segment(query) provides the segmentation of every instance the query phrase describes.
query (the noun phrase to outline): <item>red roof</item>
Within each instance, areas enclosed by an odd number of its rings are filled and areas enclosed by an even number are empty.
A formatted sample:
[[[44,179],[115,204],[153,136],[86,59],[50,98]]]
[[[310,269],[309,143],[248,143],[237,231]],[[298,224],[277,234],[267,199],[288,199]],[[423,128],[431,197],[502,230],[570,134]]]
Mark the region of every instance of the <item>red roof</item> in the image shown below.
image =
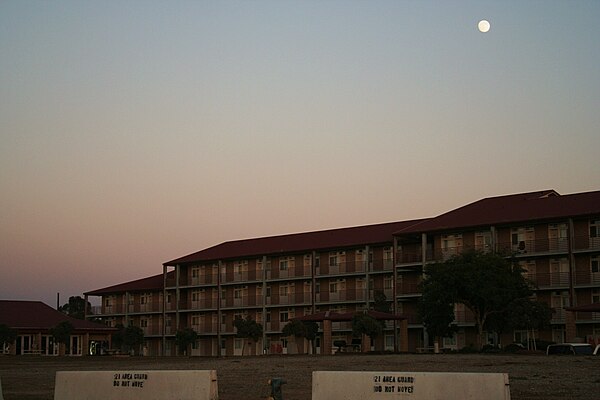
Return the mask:
[[[409,221],[396,222],[311,232],[233,241],[229,241],[174,260],[165,263],[166,266],[174,266],[178,264],[211,261],[263,255],[271,255],[300,252],[314,250],[321,250],[347,247],[392,243],[392,233],[415,224],[424,220],[414,220]]]
[[[112,331],[116,328],[111,328],[101,324],[89,321],[72,318],[39,301],[20,301],[0,300],[0,324],[4,324],[14,329],[35,329],[42,330],[51,329],[61,322],[68,321],[72,324],[75,330],[92,331]]]
[[[411,233],[416,233],[448,230],[452,229],[517,223],[523,221],[534,221],[560,219],[571,217],[580,217],[600,214],[600,191],[587,192],[568,195],[560,195],[552,190],[535,192],[504,196],[486,198],[405,228],[394,233],[400,235]]]
[[[86,295],[98,296],[116,293],[162,290],[164,285],[163,274],[160,274],[140,279],[103,288],[84,293]],[[173,272],[169,272],[171,275]]]

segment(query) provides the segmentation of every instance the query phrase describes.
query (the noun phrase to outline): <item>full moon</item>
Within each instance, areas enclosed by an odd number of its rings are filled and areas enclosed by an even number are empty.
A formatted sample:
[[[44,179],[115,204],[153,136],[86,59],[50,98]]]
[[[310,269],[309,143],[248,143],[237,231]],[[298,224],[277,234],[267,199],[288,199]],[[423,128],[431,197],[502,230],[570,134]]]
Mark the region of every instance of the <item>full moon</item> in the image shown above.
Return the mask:
[[[490,29],[490,25],[489,21],[485,20],[481,20],[478,24],[478,28],[480,32],[485,33],[489,31]]]

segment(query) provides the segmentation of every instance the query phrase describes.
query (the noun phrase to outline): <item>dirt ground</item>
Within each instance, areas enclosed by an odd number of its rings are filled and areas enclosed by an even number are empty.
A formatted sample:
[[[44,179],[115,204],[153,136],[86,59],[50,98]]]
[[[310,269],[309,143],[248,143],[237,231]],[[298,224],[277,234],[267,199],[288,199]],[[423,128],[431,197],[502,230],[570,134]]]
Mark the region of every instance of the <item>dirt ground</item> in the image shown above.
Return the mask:
[[[455,354],[427,355],[375,355],[349,354],[330,356],[274,356],[211,358],[189,357],[78,357],[0,356],[0,378],[5,400],[53,399],[55,372],[63,370],[105,370],[124,371],[199,369],[216,369],[218,377],[219,399],[227,400],[265,399],[269,394],[269,387],[266,382],[270,377],[282,377],[288,382],[283,387],[283,398],[287,400],[311,400],[311,373],[316,370],[331,370],[463,372],[500,372],[509,373],[511,400],[578,399],[600,400],[600,357],[587,356],[575,357],[568,356]]]

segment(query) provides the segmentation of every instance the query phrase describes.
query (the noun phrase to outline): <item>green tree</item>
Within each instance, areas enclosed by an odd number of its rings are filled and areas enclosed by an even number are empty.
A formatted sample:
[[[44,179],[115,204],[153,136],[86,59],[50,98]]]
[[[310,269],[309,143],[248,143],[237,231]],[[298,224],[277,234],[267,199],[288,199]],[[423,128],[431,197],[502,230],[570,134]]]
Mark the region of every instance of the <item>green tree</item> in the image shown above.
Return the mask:
[[[421,316],[427,320],[426,325],[437,326],[443,334],[442,326],[448,321],[449,304],[457,303],[462,304],[473,313],[478,332],[477,346],[481,349],[483,332],[489,317],[509,310],[511,304],[518,299],[527,298],[532,294],[529,282],[522,275],[523,270],[500,255],[493,253],[486,253],[478,251],[468,251],[452,258],[442,263],[437,263],[426,267],[424,280],[422,286],[422,304],[421,308],[425,312]],[[434,312],[426,313],[437,305],[443,308],[437,317]],[[441,289],[445,287],[445,292]]]
[[[527,342],[527,348],[531,345],[536,349],[535,330],[541,330],[550,327],[553,311],[551,307],[547,303],[526,298],[518,299],[512,303],[510,308],[505,317],[506,325],[512,329],[531,331],[531,343]]]
[[[144,341],[144,334],[143,330],[139,327],[134,326],[130,325],[126,327],[121,324],[119,324],[115,327],[119,330],[112,335],[112,341],[115,347],[119,348],[123,352],[128,353],[133,351],[134,355],[137,349],[138,355],[140,352],[140,347]]]
[[[4,345],[11,345],[16,340],[17,336],[17,331],[4,324],[0,324],[0,354],[4,349]]]
[[[175,341],[178,348],[184,355],[187,354],[187,350],[189,346],[196,342],[198,338],[198,335],[196,331],[190,328],[185,328],[176,332]]]
[[[375,290],[374,293],[374,298],[373,309],[376,311],[388,313],[392,312],[391,311],[391,302],[387,300],[387,298],[385,294],[382,290]]]
[[[64,349],[70,342],[70,338],[73,331],[74,327],[71,322],[65,320],[59,323],[54,327],[50,329],[50,334],[54,337],[55,342],[59,344],[59,353],[64,353]]]
[[[68,302],[59,308],[59,311],[74,318],[81,319],[85,319],[86,311],[87,309],[87,315],[92,315],[92,308],[90,303],[85,301],[85,299],[79,296],[70,296]]]
[[[285,336],[294,336],[299,354],[301,350],[302,339],[306,339],[312,344],[318,332],[318,324],[313,321],[308,321],[290,320],[283,328],[281,333]]]
[[[249,339],[256,343],[262,336],[263,330],[262,326],[255,321],[249,316],[244,319],[237,317],[233,322],[236,329],[236,337],[240,338]],[[242,349],[242,355],[245,351],[245,340]]]
[[[364,335],[368,336],[371,340],[372,344],[378,336],[382,334],[383,330],[382,324],[370,315],[363,313],[358,313],[353,316],[352,321],[352,332],[354,337],[360,337]]]
[[[440,339],[444,337],[451,337],[457,329],[457,326],[451,323],[455,320],[454,311],[454,300],[451,292],[443,282],[439,280],[427,279],[422,282],[421,288],[422,290],[422,296],[417,307],[423,323],[427,331],[434,339],[436,353],[438,351]],[[439,268],[439,265],[432,265],[430,271],[435,274],[435,269]]]

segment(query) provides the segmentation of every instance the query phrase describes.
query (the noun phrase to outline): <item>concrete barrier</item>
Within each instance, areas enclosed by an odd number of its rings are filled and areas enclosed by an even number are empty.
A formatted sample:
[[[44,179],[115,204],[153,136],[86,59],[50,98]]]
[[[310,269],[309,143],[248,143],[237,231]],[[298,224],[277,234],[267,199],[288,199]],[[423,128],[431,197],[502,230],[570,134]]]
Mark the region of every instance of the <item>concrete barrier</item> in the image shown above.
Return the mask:
[[[56,373],[54,400],[164,400],[168,399],[191,400],[218,400],[217,374],[215,370],[132,371],[125,370],[123,371],[60,371]]]
[[[510,400],[510,394],[508,374],[498,373],[444,373],[422,372],[366,372],[344,371],[314,371],[312,378],[312,400],[329,400],[333,399],[358,400],[410,399],[415,400],[482,400]]]

